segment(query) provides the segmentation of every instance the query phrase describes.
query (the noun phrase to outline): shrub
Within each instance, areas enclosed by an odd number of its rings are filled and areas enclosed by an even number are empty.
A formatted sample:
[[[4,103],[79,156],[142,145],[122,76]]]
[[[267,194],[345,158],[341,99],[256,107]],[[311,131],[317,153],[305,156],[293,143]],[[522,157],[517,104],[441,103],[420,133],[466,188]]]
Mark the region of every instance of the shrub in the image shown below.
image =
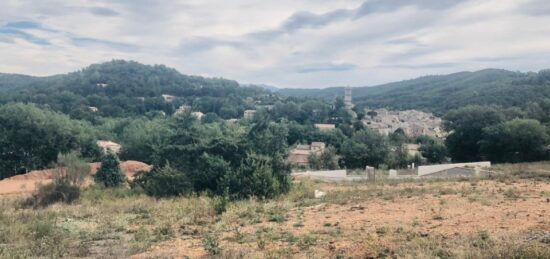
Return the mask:
[[[211,255],[219,255],[221,250],[219,244],[218,236],[214,233],[208,233],[204,234],[202,239],[205,250]]]
[[[148,195],[156,197],[165,197],[185,195],[191,193],[193,189],[192,184],[185,173],[179,171],[174,169],[168,164],[161,168],[156,168],[149,172],[141,172],[137,175],[132,184],[132,188],[142,188]]]
[[[267,198],[271,198],[289,190],[289,185],[288,178],[284,175],[282,170],[277,170],[274,165],[275,161],[268,157],[254,154],[250,154],[242,161],[240,166],[237,170],[226,173],[222,182],[223,188],[228,190],[232,197],[237,198],[258,197],[263,199]]]
[[[102,184],[106,187],[117,187],[122,185],[126,179],[126,178],[120,167],[120,163],[118,158],[116,154],[110,152],[102,158],[101,165],[95,176],[95,182]]]
[[[41,207],[45,207],[57,202],[71,203],[79,199],[80,195],[80,188],[84,181],[86,176],[90,174],[90,167],[85,161],[78,157],[76,153],[73,152],[68,154],[59,155],[57,165],[54,171],[54,181],[49,184],[39,186],[37,192],[23,203],[24,206]]]
[[[40,185],[36,193],[32,196],[23,202],[23,207],[46,207],[54,203],[61,202],[67,203],[71,203],[79,199],[80,195],[80,188],[76,186],[65,183],[67,182],[57,183],[53,182],[45,185]]]

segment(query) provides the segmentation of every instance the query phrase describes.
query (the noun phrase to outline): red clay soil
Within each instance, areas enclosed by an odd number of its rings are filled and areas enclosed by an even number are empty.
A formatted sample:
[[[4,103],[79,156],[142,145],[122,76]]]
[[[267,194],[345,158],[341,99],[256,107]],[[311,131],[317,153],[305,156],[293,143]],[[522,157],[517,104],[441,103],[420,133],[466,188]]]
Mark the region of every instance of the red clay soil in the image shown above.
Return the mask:
[[[45,184],[51,182],[53,178],[54,169],[48,169],[46,170],[39,170],[30,172],[26,174],[14,176],[0,181],[0,195],[25,194],[31,193],[35,191],[38,184]],[[148,171],[152,168],[150,165],[137,161],[126,161],[121,163],[121,168],[129,180],[133,179],[136,173],[140,171]],[[92,175],[96,173],[101,164],[102,163],[90,163],[91,171]],[[94,182],[90,179],[86,180],[86,185],[89,185]]]

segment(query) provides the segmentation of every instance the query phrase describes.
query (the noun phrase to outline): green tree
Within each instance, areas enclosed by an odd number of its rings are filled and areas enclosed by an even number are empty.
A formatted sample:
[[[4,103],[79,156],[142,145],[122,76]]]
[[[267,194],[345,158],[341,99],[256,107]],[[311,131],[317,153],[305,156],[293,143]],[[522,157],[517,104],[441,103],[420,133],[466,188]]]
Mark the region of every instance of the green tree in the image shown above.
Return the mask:
[[[338,157],[334,148],[329,146],[319,153],[313,153],[308,157],[308,161],[311,168],[317,170],[333,170],[338,169]]]
[[[440,140],[426,136],[421,137],[423,138],[418,138],[420,142],[420,146],[419,150],[424,158],[426,158],[429,163],[437,164],[445,162],[447,160],[448,152],[446,146]]]
[[[451,133],[447,136],[446,145],[453,160],[454,161],[461,162],[476,161],[481,159],[479,142],[483,139],[483,128],[497,124],[505,120],[504,116],[500,111],[493,107],[471,106],[466,107],[451,111],[444,117],[444,128]]]
[[[192,183],[185,173],[184,173],[172,168],[169,164],[168,164],[161,168],[155,168],[150,172],[145,172],[138,174],[132,183],[132,187],[141,187],[148,195],[156,197],[166,197],[186,195],[193,191]]]
[[[516,119],[488,127],[483,130],[483,138],[480,143],[481,147],[481,153],[493,162],[519,162],[534,161],[548,159],[548,151],[549,137],[546,128],[537,121],[530,119]]]
[[[116,154],[110,152],[104,156],[101,161],[101,166],[98,170],[95,175],[95,182],[103,185],[106,187],[116,187],[120,186],[125,182],[126,178],[125,174],[122,171],[120,167],[120,162]]]
[[[389,155],[389,147],[387,138],[370,129],[365,129],[355,133],[350,139],[346,140],[342,146],[340,151],[343,157],[344,164],[348,168],[365,168],[367,165],[376,167],[381,164],[384,164]]]
[[[283,182],[278,174],[282,173],[274,170],[273,163],[269,157],[255,154],[250,154],[242,161],[237,169],[229,172],[224,175],[223,184],[223,189],[227,189],[234,198],[239,198],[256,197],[264,199],[274,197],[282,193],[287,189],[286,185],[289,185],[288,178],[283,178],[287,180]]]
[[[94,142],[93,134],[89,130],[89,125],[72,120],[68,116],[56,113],[46,109],[41,109],[34,105],[18,104],[10,104],[0,107],[0,179],[15,175],[18,171],[23,173],[29,170],[41,169],[56,161],[59,153],[67,153],[73,150],[79,150],[88,151],[93,150]]]

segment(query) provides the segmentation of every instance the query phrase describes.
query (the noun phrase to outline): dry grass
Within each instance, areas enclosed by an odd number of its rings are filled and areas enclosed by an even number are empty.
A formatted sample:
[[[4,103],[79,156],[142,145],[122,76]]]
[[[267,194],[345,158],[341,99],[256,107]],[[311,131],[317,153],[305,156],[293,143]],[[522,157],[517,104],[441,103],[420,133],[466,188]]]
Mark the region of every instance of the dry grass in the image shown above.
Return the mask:
[[[262,201],[253,199],[229,203],[223,215],[216,212],[216,200],[203,195],[190,197],[158,200],[124,189],[107,190],[91,188],[84,191],[80,200],[70,205],[58,204],[42,209],[26,209],[20,207],[21,198],[0,199],[0,258],[57,257],[126,257],[149,258],[167,257],[216,258],[381,258],[550,258],[550,173],[545,173],[550,167],[548,163],[497,166],[494,174],[487,178],[462,180],[386,181],[375,183],[323,183],[306,180],[294,184],[291,192],[274,200]],[[326,191],[328,195],[320,199],[313,199],[314,189]]]

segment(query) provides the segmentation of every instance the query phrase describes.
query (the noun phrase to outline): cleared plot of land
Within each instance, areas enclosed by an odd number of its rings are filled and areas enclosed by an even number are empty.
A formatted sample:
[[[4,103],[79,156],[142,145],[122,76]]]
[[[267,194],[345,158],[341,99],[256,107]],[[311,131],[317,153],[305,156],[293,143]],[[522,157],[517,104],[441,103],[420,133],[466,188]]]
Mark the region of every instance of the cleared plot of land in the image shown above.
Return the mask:
[[[45,184],[51,182],[54,176],[54,170],[51,169],[47,170],[42,170],[34,171],[24,174],[11,177],[6,179],[0,180],[0,196],[6,195],[29,194],[37,190],[37,184]],[[142,170],[147,171],[151,170],[151,166],[138,161],[125,161],[121,163],[121,169],[126,175],[128,179],[132,179],[137,172]],[[91,172],[93,175],[97,171],[101,164],[102,163],[90,163]],[[86,181],[87,186],[91,185],[94,182],[90,176]]]
[[[17,199],[2,200],[0,216],[0,257],[55,255],[77,257],[181,258],[187,256],[193,258],[219,257],[224,258],[366,258],[373,257],[410,258],[456,257],[461,258],[507,257],[548,258],[550,254],[550,175],[544,172],[548,163],[518,166],[502,166],[497,169],[504,173],[490,179],[453,180],[365,183],[323,183],[300,179],[289,194],[274,200],[266,201],[250,200],[228,203],[226,212],[217,215],[216,209],[221,207],[223,201],[204,196],[157,200],[122,189],[112,190],[88,189],[79,203],[72,205],[55,205],[43,210],[17,209]],[[320,199],[312,198],[315,189],[327,192],[326,196]]]

